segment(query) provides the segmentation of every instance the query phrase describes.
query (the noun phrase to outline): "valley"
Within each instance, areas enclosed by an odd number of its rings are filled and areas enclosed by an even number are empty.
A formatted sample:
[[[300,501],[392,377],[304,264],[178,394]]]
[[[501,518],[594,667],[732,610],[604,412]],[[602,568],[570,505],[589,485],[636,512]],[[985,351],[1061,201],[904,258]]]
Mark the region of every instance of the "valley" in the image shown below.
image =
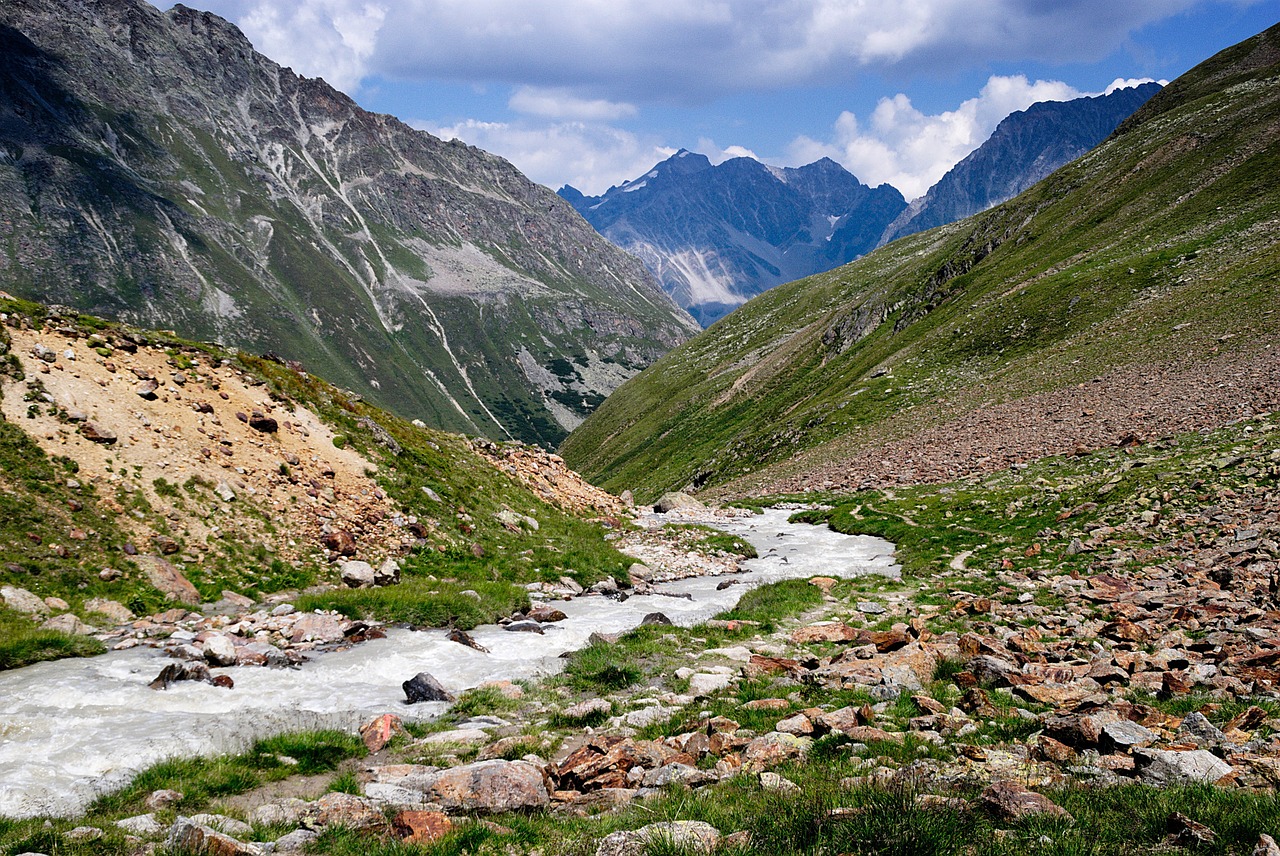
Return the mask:
[[[565,202],[492,155],[411,129],[256,53],[238,29],[212,14],[125,0],[16,0],[0,11],[0,386],[0,853],[16,856],[260,856],[264,854],[562,856],[937,854],[943,856],[1280,855],[1280,289],[1280,25],[1213,56],[1143,101],[1100,145],[987,210],[910,235],[905,199],[859,183],[831,161],[785,171],[682,152],[646,177],[574,205],[627,206],[721,170],[769,187],[793,260],[857,238],[856,261],[793,281],[773,243],[740,256],[779,280],[754,298],[726,291],[703,332],[636,259],[609,245]],[[875,229],[805,213],[808,197],[879,215]]]

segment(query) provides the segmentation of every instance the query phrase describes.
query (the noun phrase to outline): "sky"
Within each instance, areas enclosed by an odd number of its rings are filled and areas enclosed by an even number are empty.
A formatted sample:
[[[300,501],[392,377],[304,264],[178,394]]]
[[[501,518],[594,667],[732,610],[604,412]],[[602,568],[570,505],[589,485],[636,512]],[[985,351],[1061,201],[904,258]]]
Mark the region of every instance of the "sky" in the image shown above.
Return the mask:
[[[321,77],[372,111],[388,113],[445,139],[457,138],[507,158],[532,179],[556,189],[567,183],[592,196],[642,174],[683,147],[718,161],[748,155],[777,166],[798,166],[830,156],[872,187],[887,182],[912,200],[987,138],[1001,119],[1038,101],[1096,95],[1143,80],[1169,81],[1213,54],[1280,21],[1279,0],[553,0],[185,0],[237,23],[261,53],[307,77]]]

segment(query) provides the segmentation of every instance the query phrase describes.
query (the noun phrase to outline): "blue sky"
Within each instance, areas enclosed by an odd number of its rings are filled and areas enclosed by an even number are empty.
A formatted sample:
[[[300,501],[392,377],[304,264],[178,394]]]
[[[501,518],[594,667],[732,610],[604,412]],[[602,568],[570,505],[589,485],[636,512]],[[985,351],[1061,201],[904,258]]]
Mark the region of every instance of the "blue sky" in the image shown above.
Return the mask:
[[[371,110],[388,113],[445,138],[459,138],[508,158],[531,178],[554,188],[569,182],[590,195],[632,178],[681,147],[705,153],[714,160],[749,154],[774,165],[797,166],[829,155],[871,185],[889,182],[913,199],[987,137],[1001,118],[1034,102],[1102,93],[1118,81],[1171,80],[1203,59],[1280,21],[1279,0],[670,0],[189,0],[238,24],[262,53],[304,75],[323,77]]]

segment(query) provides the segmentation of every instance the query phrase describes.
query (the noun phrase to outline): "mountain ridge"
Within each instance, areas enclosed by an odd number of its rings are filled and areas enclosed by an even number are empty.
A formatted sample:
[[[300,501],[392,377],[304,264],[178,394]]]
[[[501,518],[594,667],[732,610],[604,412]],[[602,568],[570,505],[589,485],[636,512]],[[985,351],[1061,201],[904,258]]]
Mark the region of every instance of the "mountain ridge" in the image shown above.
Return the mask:
[[[612,187],[601,196],[588,198],[569,186],[558,191],[602,234],[643,261],[678,302],[706,325],[762,290],[828,267],[869,250],[882,230],[906,204],[898,191],[885,185],[871,189],[828,157],[799,168],[770,167],[752,158],[732,158],[714,166],[706,156],[682,149],[637,179]]]
[[[14,293],[242,347],[280,352],[361,393],[442,428],[553,443],[619,383],[696,329],[640,265],[602,240],[550,191],[528,181],[505,161],[458,142],[445,143],[390,117],[369,113],[320,80],[302,78],[257,53],[232,23],[180,5],[164,13],[138,0],[48,3],[16,0],[0,11],[5,58],[0,62],[0,196],[10,214],[0,225],[0,275]]]

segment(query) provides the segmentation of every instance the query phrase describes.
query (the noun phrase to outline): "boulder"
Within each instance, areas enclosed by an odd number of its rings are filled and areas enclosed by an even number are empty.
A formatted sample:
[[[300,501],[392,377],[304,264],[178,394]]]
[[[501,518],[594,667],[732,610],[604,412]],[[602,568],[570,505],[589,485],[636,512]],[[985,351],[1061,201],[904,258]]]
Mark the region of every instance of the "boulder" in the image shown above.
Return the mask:
[[[310,805],[306,820],[312,827],[339,826],[354,830],[382,833],[387,829],[387,822],[380,805],[372,799],[339,792],[334,792],[326,794]]]
[[[342,556],[350,556],[356,553],[356,544],[354,536],[346,530],[338,530],[324,535],[321,540],[322,545],[332,552]]]
[[[1145,783],[1158,786],[1187,783],[1212,783],[1232,772],[1231,766],[1206,750],[1177,751],[1139,748],[1134,750],[1137,776]]]
[[[253,834],[253,829],[249,824],[226,815],[205,813],[193,815],[188,819],[195,824],[208,827],[225,834],[239,838],[243,838]]]
[[[1251,856],[1280,856],[1280,847],[1271,835],[1265,834],[1261,834],[1252,852]]]
[[[342,583],[351,588],[369,588],[375,585],[376,571],[369,563],[358,560],[348,560],[341,563],[339,570]]]
[[[40,625],[41,629],[52,630],[70,635],[91,635],[97,632],[95,628],[85,623],[72,613],[65,613],[46,620]]]
[[[752,739],[744,749],[743,766],[746,770],[758,771],[774,766],[786,760],[804,757],[814,742],[810,737],[787,734],[775,731]]]
[[[1175,736],[1175,742],[1188,742],[1204,748],[1210,748],[1219,746],[1227,740],[1224,733],[1210,722],[1204,714],[1197,711],[1189,714],[1184,718]]]
[[[116,443],[118,439],[116,432],[102,424],[91,420],[80,422],[79,433],[89,441],[108,445]]]
[[[182,681],[198,681],[213,683],[213,678],[207,666],[198,662],[189,663],[171,663],[163,667],[160,673],[150,684],[150,688],[158,690],[167,689],[171,683]]]
[[[542,623],[552,623],[566,620],[567,616],[564,612],[548,605],[540,604],[532,607],[525,615],[530,620]]]
[[[166,844],[169,851],[202,854],[206,856],[261,856],[265,852],[256,845],[245,843],[212,828],[195,822],[190,818],[179,816],[170,829]]]
[[[123,605],[116,601],[103,598],[91,598],[84,603],[85,610],[105,616],[116,624],[124,624],[133,621],[136,617],[133,612]]]
[[[49,614],[49,609],[42,599],[33,593],[23,588],[6,585],[0,588],[0,601],[6,607],[15,611],[31,615],[43,616]]]
[[[386,746],[396,735],[405,732],[400,718],[392,714],[384,714],[378,716],[366,723],[360,728],[359,733],[370,753],[376,753]]]
[[[303,829],[297,829],[273,841],[273,853],[301,853],[306,852],[312,843],[319,837],[317,833],[311,830]]]
[[[225,667],[235,665],[237,661],[237,652],[235,644],[230,636],[220,633],[216,633],[208,636],[203,643],[203,651],[205,660],[213,667]]]
[[[654,512],[665,514],[677,510],[702,510],[706,507],[702,502],[682,492],[670,492],[661,496],[653,507]]]
[[[670,626],[674,623],[663,612],[653,612],[645,615],[641,622],[641,626],[662,625]]]
[[[375,570],[373,582],[375,586],[388,586],[398,584],[401,578],[401,570],[399,562],[393,558],[388,558],[380,564],[378,568]]]
[[[650,824],[635,830],[614,832],[602,839],[596,850],[596,856],[643,856],[658,849],[664,852],[677,852],[687,854],[710,854],[714,852],[721,836],[719,831],[709,824],[699,821],[670,821]]]
[[[294,624],[290,639],[292,643],[309,642],[325,643],[341,641],[345,636],[345,622],[340,618],[332,615],[321,613],[309,613],[298,618]]]
[[[144,801],[144,807],[151,811],[155,811],[163,809],[180,802],[186,796],[181,792],[170,789],[162,789],[155,791],[148,795]]]
[[[1039,793],[1028,790],[1018,783],[1011,781],[1001,781],[991,785],[982,792],[980,799],[982,806],[996,818],[1001,821],[1012,822],[1031,816],[1041,816],[1071,820],[1075,819],[1067,811]]]
[[[413,678],[404,682],[402,686],[407,698],[407,703],[412,704],[423,702],[452,702],[456,700],[432,675],[426,672],[420,672]]]
[[[550,803],[550,790],[542,768],[526,761],[488,760],[439,771],[422,790],[427,799],[440,805],[447,811],[488,814],[527,810],[545,807]]]
[[[449,630],[446,638],[450,641],[458,643],[483,653],[489,653],[488,649],[480,644],[469,634],[464,631],[455,628]]]
[[[202,600],[199,590],[168,561],[158,556],[150,555],[136,555],[133,560],[144,571],[153,587],[183,603],[190,604],[200,604]]]

